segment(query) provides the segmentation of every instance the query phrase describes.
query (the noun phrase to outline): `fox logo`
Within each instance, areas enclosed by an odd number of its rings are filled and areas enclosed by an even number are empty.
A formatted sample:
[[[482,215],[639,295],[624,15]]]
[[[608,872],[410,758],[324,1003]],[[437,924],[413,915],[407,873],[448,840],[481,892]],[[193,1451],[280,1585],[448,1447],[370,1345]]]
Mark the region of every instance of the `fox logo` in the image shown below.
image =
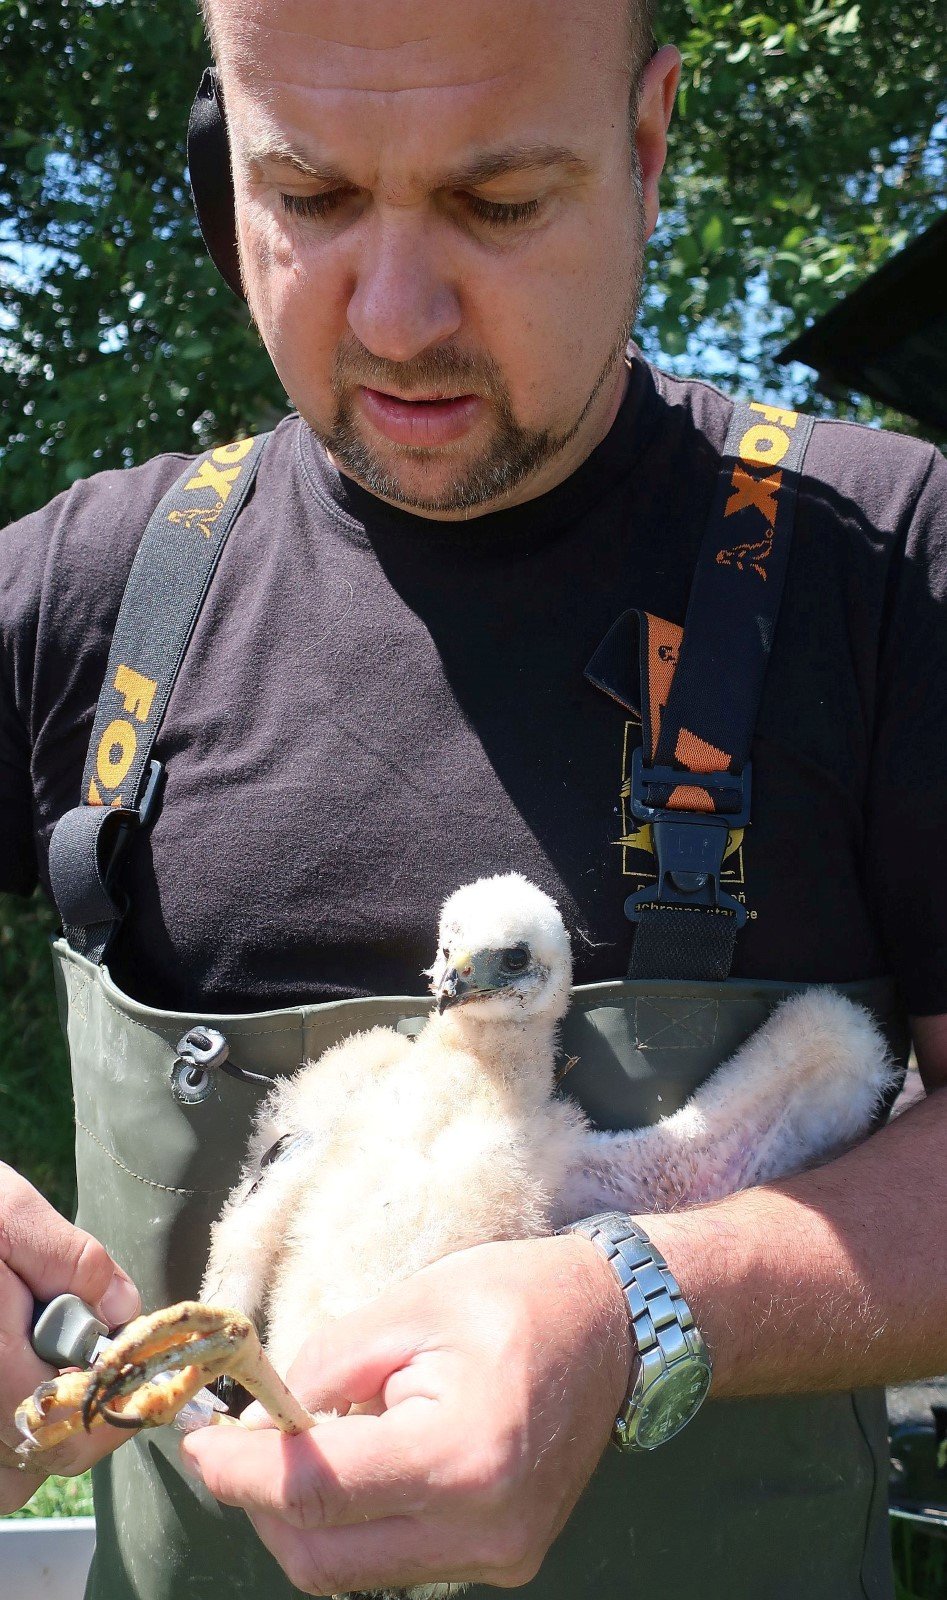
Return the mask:
[[[745,543],[718,552],[716,556],[716,564],[735,567],[742,573],[748,564],[765,582],[767,576],[765,564],[773,549],[774,537],[772,532],[768,537],[755,543]]]
[[[799,414],[752,401],[751,410],[760,413],[764,421],[749,428],[742,437],[731,479],[730,492],[724,515],[728,518],[746,509],[753,509],[761,518],[767,530],[760,539],[743,541],[716,553],[716,563],[741,571],[752,570],[765,582],[767,578],[767,564],[774,545],[778,495],[782,485],[783,475],[779,467],[790,446],[790,433],[798,424]]]

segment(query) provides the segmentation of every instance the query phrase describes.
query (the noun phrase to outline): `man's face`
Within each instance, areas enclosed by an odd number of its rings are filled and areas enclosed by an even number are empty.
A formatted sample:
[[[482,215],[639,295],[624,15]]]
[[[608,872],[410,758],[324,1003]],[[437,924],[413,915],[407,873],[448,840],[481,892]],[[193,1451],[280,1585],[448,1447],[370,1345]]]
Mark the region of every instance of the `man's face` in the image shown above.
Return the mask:
[[[645,80],[636,150],[629,124],[629,50],[624,0],[215,0],[214,17],[233,154],[241,260],[252,313],[286,390],[341,469],[384,498],[431,515],[466,515],[527,499],[566,477],[606,432],[622,395],[622,351],[636,311],[644,240],[653,228],[664,132],[676,78],[676,53],[661,51]]]

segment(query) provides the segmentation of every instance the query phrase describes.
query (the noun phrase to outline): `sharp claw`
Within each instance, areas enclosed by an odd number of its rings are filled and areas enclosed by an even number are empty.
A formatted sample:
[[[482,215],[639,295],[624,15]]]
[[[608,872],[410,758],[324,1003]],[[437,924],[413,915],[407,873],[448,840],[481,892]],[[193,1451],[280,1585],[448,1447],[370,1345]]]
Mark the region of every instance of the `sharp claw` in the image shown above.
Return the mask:
[[[77,1378],[81,1386],[85,1375],[72,1372],[41,1383],[34,1392],[17,1407],[14,1420],[23,1444],[17,1447],[22,1458],[46,1450],[74,1431],[74,1427],[64,1426],[70,1408],[78,1420],[81,1387],[77,1391]],[[57,1415],[64,1407],[66,1415]]]
[[[109,1407],[108,1402],[138,1388],[147,1378],[147,1370],[145,1364],[127,1363],[107,1382],[103,1383],[99,1376],[93,1375],[81,1409],[83,1425],[88,1433],[96,1417],[100,1417],[114,1426],[128,1430],[136,1430],[146,1425],[142,1419],[129,1412],[120,1413]]]
[[[28,1458],[43,1448],[32,1432],[28,1424],[18,1418],[17,1426],[22,1436],[21,1442],[15,1448],[15,1454],[22,1458]]]
[[[81,1415],[83,1426],[86,1432],[90,1432],[97,1410],[96,1403],[98,1392],[97,1387],[92,1386],[81,1404]]]
[[[103,1403],[96,1409],[96,1414],[100,1416],[113,1427],[130,1431],[138,1431],[147,1425],[143,1419],[130,1412],[118,1412]]]
[[[15,1425],[22,1438],[22,1444],[17,1447],[18,1452],[25,1455],[43,1447],[33,1431],[34,1426],[41,1426],[45,1418],[44,1402],[54,1395],[56,1387],[56,1380],[46,1380],[38,1386],[32,1395],[18,1407],[14,1417]]]

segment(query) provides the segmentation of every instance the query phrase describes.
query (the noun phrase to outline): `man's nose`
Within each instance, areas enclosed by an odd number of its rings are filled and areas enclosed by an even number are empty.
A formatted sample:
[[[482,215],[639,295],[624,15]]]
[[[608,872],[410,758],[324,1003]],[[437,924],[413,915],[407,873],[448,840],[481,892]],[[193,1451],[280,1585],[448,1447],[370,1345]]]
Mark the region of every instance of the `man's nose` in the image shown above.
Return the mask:
[[[394,362],[405,362],[457,333],[461,322],[461,305],[456,289],[445,273],[431,227],[414,210],[377,215],[355,266],[355,283],[348,307],[347,322],[363,346],[375,355]]]

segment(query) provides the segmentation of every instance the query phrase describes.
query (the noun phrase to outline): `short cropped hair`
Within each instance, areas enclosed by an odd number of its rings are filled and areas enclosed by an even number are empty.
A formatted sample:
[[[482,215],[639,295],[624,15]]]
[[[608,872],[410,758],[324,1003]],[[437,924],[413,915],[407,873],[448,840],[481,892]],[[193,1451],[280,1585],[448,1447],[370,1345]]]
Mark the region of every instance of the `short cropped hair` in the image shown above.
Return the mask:
[[[628,0],[629,46],[629,69],[634,101],[641,74],[656,49],[654,26],[656,0]],[[217,56],[212,10],[212,0],[198,0],[205,30],[214,60]]]
[[[655,27],[657,0],[628,0],[628,17],[630,41],[631,88],[636,91],[642,72],[657,49]]]

